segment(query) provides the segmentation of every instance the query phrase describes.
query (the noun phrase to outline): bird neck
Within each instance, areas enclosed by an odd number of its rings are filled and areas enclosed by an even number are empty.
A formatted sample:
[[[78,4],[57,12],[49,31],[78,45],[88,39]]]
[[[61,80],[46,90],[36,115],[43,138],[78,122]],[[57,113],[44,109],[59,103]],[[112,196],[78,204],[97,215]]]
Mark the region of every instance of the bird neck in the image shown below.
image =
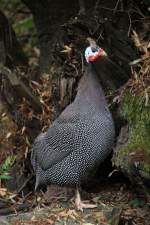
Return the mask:
[[[100,104],[103,102],[105,106],[106,104],[105,97],[99,80],[97,75],[93,68],[92,63],[91,65],[89,64],[86,69],[85,73],[81,79],[79,83],[77,95],[77,100],[78,98],[78,97],[83,99],[83,101],[87,101],[92,100],[92,102],[99,105]]]

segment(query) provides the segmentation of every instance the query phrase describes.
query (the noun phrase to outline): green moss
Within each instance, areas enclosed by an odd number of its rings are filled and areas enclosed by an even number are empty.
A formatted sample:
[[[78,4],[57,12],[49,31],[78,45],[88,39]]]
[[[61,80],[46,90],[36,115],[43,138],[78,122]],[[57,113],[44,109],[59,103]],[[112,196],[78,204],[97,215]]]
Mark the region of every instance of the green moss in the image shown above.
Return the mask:
[[[143,97],[139,96],[133,96],[130,92],[126,92],[123,99],[121,109],[121,113],[126,120],[128,121],[129,127],[129,131],[128,140],[126,144],[120,147],[117,151],[115,158],[115,164],[123,169],[128,170],[130,169],[129,165],[132,161],[130,155],[131,152],[133,152],[139,157],[135,157],[134,161],[138,160],[140,163],[140,169],[144,171],[145,172],[150,173],[150,109],[149,105],[145,107],[145,101]],[[141,150],[143,152],[143,156],[140,156],[140,155]],[[140,162],[140,157],[141,157],[141,161]]]

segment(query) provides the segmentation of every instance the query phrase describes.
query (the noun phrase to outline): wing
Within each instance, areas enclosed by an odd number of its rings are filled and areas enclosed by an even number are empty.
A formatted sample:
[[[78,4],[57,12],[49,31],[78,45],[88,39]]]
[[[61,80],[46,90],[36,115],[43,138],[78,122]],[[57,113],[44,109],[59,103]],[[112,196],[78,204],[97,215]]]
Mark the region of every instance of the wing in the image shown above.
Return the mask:
[[[53,123],[55,124],[51,127],[49,129],[43,138],[43,139],[38,142],[35,147],[36,155],[38,162],[43,170],[46,170],[56,164],[60,162],[66,157],[73,152],[75,146],[74,143],[74,133],[76,129],[75,128],[75,124],[69,123],[63,123],[59,124],[57,123]]]

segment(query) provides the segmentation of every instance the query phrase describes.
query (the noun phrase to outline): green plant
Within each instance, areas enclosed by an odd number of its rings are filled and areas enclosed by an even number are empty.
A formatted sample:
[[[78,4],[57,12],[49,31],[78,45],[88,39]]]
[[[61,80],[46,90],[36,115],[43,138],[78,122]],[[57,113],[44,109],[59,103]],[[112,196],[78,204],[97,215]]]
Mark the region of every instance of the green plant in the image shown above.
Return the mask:
[[[17,22],[13,25],[13,27],[15,31],[18,35],[21,34],[23,34],[28,33],[32,31],[33,33],[34,29],[33,17],[31,16],[28,17],[23,19]]]
[[[16,158],[14,155],[10,155],[12,156],[8,156],[5,160],[4,162],[0,167],[0,180],[6,180],[11,179],[11,176],[9,176],[9,170],[12,165],[13,165]]]
[[[141,199],[136,198],[132,200],[129,202],[129,206],[130,205],[134,207],[143,207],[141,206],[145,205],[146,202],[142,199]]]

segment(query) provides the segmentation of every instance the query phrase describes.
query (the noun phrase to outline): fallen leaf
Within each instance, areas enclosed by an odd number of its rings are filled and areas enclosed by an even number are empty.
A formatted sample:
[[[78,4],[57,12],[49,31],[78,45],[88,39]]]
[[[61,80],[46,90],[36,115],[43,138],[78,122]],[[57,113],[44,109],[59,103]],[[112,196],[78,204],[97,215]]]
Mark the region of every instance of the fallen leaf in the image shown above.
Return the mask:
[[[11,137],[12,133],[10,131],[8,134],[7,132],[6,138],[9,139]]]
[[[0,196],[2,197],[6,196],[7,192],[7,189],[5,188],[0,188]]]
[[[1,117],[5,117],[6,115],[5,111],[1,116]]]
[[[38,87],[41,85],[36,81],[32,80],[31,80],[31,83]]]
[[[21,131],[21,134],[25,134],[24,133],[26,129],[26,127],[24,125]]]
[[[84,223],[81,225],[93,225],[95,224],[89,223]]]

